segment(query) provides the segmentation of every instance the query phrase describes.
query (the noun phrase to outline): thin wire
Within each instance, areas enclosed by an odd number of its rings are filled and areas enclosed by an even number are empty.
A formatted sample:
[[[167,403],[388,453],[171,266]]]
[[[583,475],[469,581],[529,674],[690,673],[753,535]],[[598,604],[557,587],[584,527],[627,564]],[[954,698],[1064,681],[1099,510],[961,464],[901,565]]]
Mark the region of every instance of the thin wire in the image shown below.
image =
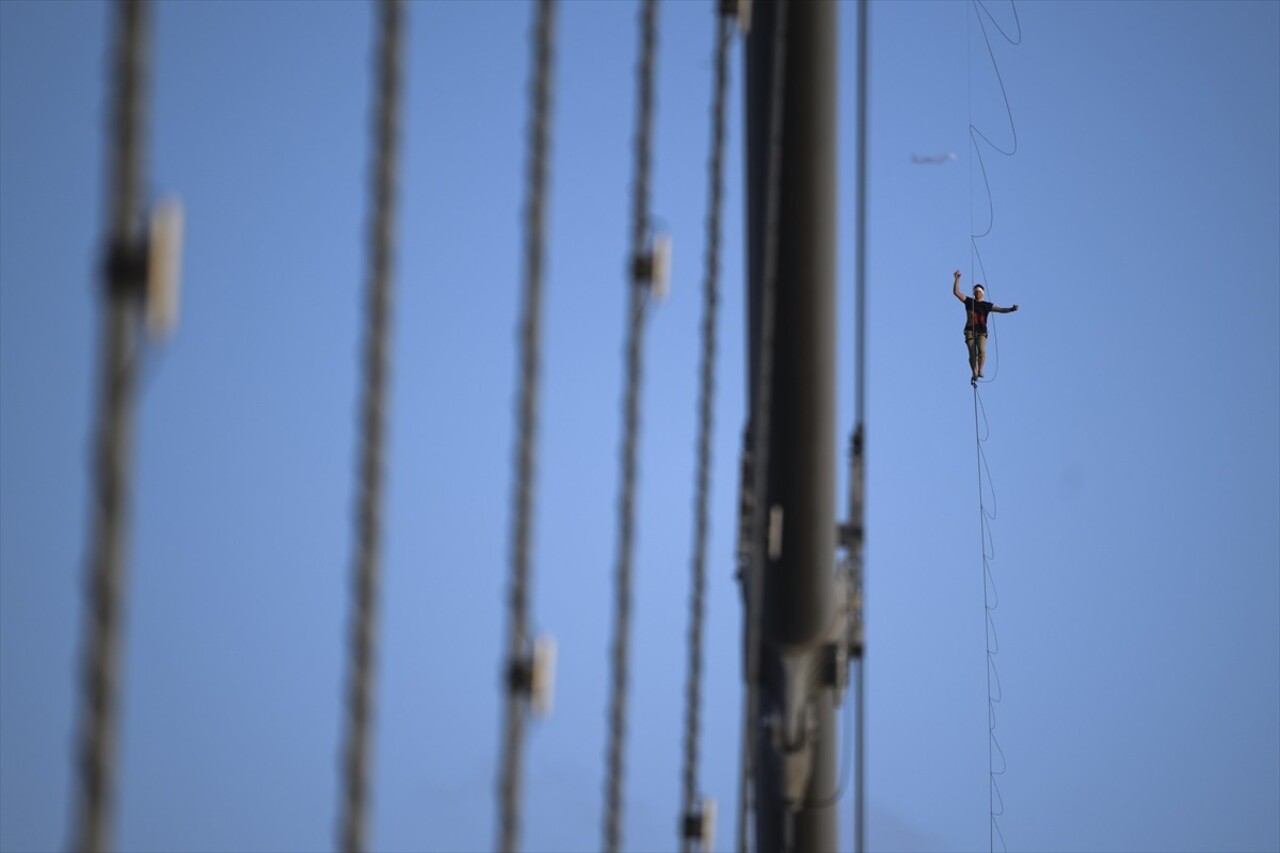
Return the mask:
[[[689,662],[686,692],[682,810],[680,841],[683,853],[691,853],[692,840],[685,828],[685,819],[693,816],[698,789],[699,719],[700,715],[707,551],[712,434],[715,392],[721,227],[728,79],[728,55],[735,21],[721,10],[716,12],[715,61],[712,113],[712,139],[709,167],[709,192],[703,297],[702,347],[698,412],[697,467],[695,479],[695,532],[691,574],[692,588],[690,601]]]
[[[849,582],[858,610],[854,615],[857,620],[857,751],[854,838],[856,851],[866,851],[865,802],[865,735],[866,713],[865,688],[865,623],[863,619],[865,604],[865,527],[866,403],[866,232],[869,36],[869,0],[860,0],[858,15],[857,196],[856,274],[857,332],[855,429],[851,438],[857,464],[851,473],[857,477],[858,517],[851,519],[857,526],[856,554],[850,566],[854,570]]]
[[[650,167],[657,36],[658,0],[645,0],[641,12],[641,37],[637,113],[631,235],[627,345],[627,374],[624,407],[624,427],[618,544],[614,630],[611,652],[613,674],[609,713],[604,849],[614,853],[620,848],[621,832],[629,642],[631,611],[631,581],[635,519],[634,512],[643,353],[643,335],[646,301],[646,284],[637,273],[637,261],[643,256],[649,221]]]
[[[384,424],[386,417],[392,293],[392,265],[400,112],[403,3],[399,0],[383,0],[379,5],[376,89],[377,106],[373,121],[375,160],[371,177],[371,211],[368,234],[368,266],[366,270],[366,324],[364,334],[364,372],[359,491],[356,516],[357,548],[353,570],[355,598],[350,643],[346,739],[344,754],[345,797],[338,832],[339,848],[355,852],[366,849],[368,787],[378,602]]]
[[[977,18],[991,64],[998,82],[1011,134],[1011,145],[1006,149],[998,146],[972,122],[972,60],[970,52],[967,63],[969,102],[968,133],[983,181],[988,211],[987,224],[982,231],[975,231],[973,213],[973,175],[970,169],[970,279],[975,281],[974,268],[975,259],[982,272],[982,279],[990,293],[989,281],[978,248],[978,240],[989,235],[994,228],[994,204],[990,182],[981,148],[978,142],[979,138],[998,153],[1011,158],[1019,149],[1016,127],[1003,78],[985,25],[982,19],[984,13],[1002,37],[1012,46],[1021,44],[1022,34],[1015,2],[1009,0],[1017,28],[1016,39],[1008,34],[999,24],[981,0],[972,0],[973,16]],[[999,352],[993,323],[991,339],[995,347],[994,370],[992,376],[985,379],[992,382],[999,373]],[[970,32],[970,17],[966,11],[966,33]],[[967,52],[971,50],[971,38],[966,37]]]
[[[977,462],[981,549],[983,574],[986,670],[988,709],[989,838],[989,849],[994,853],[996,836],[1000,838],[1002,849],[1008,850],[997,819],[1004,811],[996,777],[1004,774],[1007,767],[1005,756],[996,736],[996,720],[995,707],[1003,698],[995,656],[1000,649],[993,614],[1000,603],[990,564],[995,557],[989,522],[996,517],[995,494],[983,446],[991,433],[979,390],[974,386],[974,415]],[[985,496],[990,489],[993,506],[988,511]],[[994,757],[997,752],[1001,757],[1000,769],[995,768]],[[985,430],[980,426],[980,417]]]
[[[983,445],[990,435],[990,426],[976,381],[973,387],[976,456],[978,477],[980,536],[983,575],[984,619],[988,713],[989,843],[989,849],[994,853],[996,837],[1000,839],[1002,849],[1008,849],[997,819],[1005,810],[996,777],[1004,774],[1007,767],[1005,756],[996,736],[995,705],[1002,700],[1002,689],[994,657],[999,652],[999,641],[993,614],[1000,602],[990,564],[995,555],[990,523],[996,516],[996,497]],[[1003,79],[983,17],[984,13],[1007,43],[1015,46],[1021,43],[1022,33],[1015,2],[1010,1],[1017,29],[1016,39],[1003,29],[982,0],[971,1],[1000,89],[1013,141],[1007,149],[998,146],[972,122],[972,57],[968,56],[969,94],[968,134],[982,176],[988,211],[986,227],[979,231],[975,228],[973,204],[973,171],[970,167],[970,274],[973,281],[975,261],[982,274],[982,280],[991,290],[977,241],[990,234],[994,226],[994,201],[979,139],[1003,156],[1013,156],[1018,148],[1016,127]],[[985,382],[994,381],[999,371],[999,352],[994,321],[990,325],[995,357],[995,371]],[[970,17],[966,11],[966,48],[971,51]],[[991,510],[986,509],[986,494],[989,489],[991,497]],[[1000,755],[1000,770],[995,769],[995,756]]]
[[[745,771],[754,779],[758,729],[761,640],[762,589],[767,549],[766,537],[769,487],[769,470],[774,337],[774,299],[777,282],[778,228],[781,189],[781,153],[786,104],[785,93],[788,0],[778,0],[775,10],[767,157],[764,239],[755,404],[752,416],[752,528],[750,532],[750,558],[747,585],[747,692],[746,737],[748,763]],[[746,815],[754,810],[754,785],[748,783],[739,804],[739,851],[747,849]]]
[[[107,257],[103,272],[107,305],[104,313],[99,416],[97,429],[91,547],[87,576],[86,626],[82,656],[82,698],[77,759],[76,820],[69,843],[73,851],[100,851],[109,848],[114,789],[122,614],[126,568],[125,555],[130,499],[129,460],[132,442],[132,410],[138,372],[137,343],[141,283],[136,269],[124,270],[115,261],[134,248],[132,237],[142,209],[141,177],[144,164],[144,94],[148,41],[149,7],[139,0],[124,0],[116,5],[113,106],[111,115],[108,176]]]
[[[973,0],[975,12],[999,85],[1009,123],[1012,139],[1009,150],[1005,150],[993,142],[977,127],[970,123],[971,133],[982,139],[996,151],[1007,156],[1012,156],[1016,153],[1018,146],[1017,136],[1012,113],[1002,76],[991,45],[990,39],[980,13],[984,11],[995,27],[1010,45],[1016,46],[1021,43],[1020,21],[1017,40],[1011,39],[990,14],[982,0]],[[1017,18],[1016,3],[1010,0],[1010,6],[1013,10],[1016,22]]]
[[[554,65],[555,0],[538,0],[533,28],[535,45],[530,93],[524,234],[523,302],[520,329],[521,355],[521,379],[517,410],[516,465],[511,537],[511,566],[503,753],[498,792],[500,805],[499,851],[515,851],[519,846],[521,778],[527,687],[511,677],[529,652],[529,597],[540,381],[542,303],[551,118],[551,100]]]

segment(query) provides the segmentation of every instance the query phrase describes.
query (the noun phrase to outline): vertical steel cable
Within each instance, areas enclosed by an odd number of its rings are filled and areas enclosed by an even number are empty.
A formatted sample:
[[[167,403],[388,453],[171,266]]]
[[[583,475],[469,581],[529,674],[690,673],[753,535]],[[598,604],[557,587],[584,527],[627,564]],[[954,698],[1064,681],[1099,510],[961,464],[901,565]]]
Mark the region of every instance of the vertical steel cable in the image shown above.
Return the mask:
[[[378,597],[383,449],[392,295],[391,279],[400,116],[402,36],[402,0],[381,0],[378,6],[376,104],[373,122],[375,158],[371,176],[371,214],[368,225],[368,266],[366,270],[366,325],[364,333],[364,372],[359,491],[356,513],[357,540],[353,582],[355,596],[350,645],[346,738],[344,753],[345,794],[338,836],[339,849],[354,851],[366,850],[368,785]]]
[[[856,382],[855,427],[851,441],[854,455],[851,473],[856,491],[856,516],[850,519],[856,526],[855,554],[853,561],[856,586],[855,595],[857,627],[856,652],[857,727],[855,732],[857,761],[855,770],[854,823],[855,850],[861,853],[866,850],[865,801],[865,737],[866,715],[865,676],[865,621],[863,615],[865,604],[865,494],[866,436],[865,424],[866,348],[866,226],[868,63],[869,0],[860,0],[858,8],[857,158],[856,304],[857,318],[856,343]]]
[[[556,0],[539,0],[534,26],[535,40],[527,157],[522,318],[520,323],[521,375],[517,417],[516,462],[511,548],[510,611],[505,675],[507,695],[504,715],[503,760],[498,790],[500,807],[499,851],[515,851],[519,846],[520,794],[524,726],[528,692],[527,680],[517,677],[529,653],[528,605],[538,420],[541,329],[554,43]]]
[[[606,806],[604,822],[604,849],[610,853],[617,853],[620,843],[631,599],[631,583],[640,395],[644,323],[648,282],[639,271],[646,253],[646,236],[649,225],[649,192],[658,6],[657,0],[644,0],[641,11],[641,49],[638,76],[638,96],[630,254],[628,258],[629,286],[624,427],[615,602],[614,633],[611,649],[613,676],[609,706],[609,733],[607,751]]]
[[[692,587],[690,604],[689,663],[686,692],[681,840],[681,848],[686,853],[691,850],[691,841],[684,821],[693,814],[697,795],[697,775],[703,628],[705,605],[706,547],[708,535],[709,493],[719,291],[718,278],[719,274],[728,68],[728,55],[734,21],[722,8],[717,9],[712,141],[709,167],[709,192],[703,297],[702,348],[699,391],[694,553],[692,561]]]
[[[116,5],[113,103],[109,127],[107,236],[104,268],[106,307],[103,324],[99,418],[97,428],[92,506],[92,536],[87,581],[86,624],[82,663],[82,695],[77,752],[76,820],[69,843],[75,851],[100,851],[109,848],[113,802],[125,556],[129,508],[129,462],[132,440],[132,410],[138,369],[137,344],[143,277],[135,236],[142,212],[142,175],[144,160],[144,100],[149,8],[140,0],[123,0]]]
[[[766,199],[758,353],[755,402],[752,414],[752,506],[753,510],[747,590],[747,714],[745,738],[747,771],[753,777],[756,763],[761,647],[761,598],[766,561],[771,427],[771,404],[773,381],[774,301],[777,284],[778,227],[782,186],[781,152],[785,125],[785,97],[788,0],[776,0],[771,79]],[[738,828],[738,851],[747,850],[747,814],[753,810],[754,785],[748,785],[739,803]]]

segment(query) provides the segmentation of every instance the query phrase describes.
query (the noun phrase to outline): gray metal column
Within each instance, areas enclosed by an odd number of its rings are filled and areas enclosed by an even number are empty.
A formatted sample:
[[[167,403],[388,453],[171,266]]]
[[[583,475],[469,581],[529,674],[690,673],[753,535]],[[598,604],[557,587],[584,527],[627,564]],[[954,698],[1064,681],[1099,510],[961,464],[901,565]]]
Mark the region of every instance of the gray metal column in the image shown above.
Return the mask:
[[[746,54],[749,323],[748,351],[752,416],[750,458],[767,466],[755,476],[756,526],[752,533],[758,556],[747,579],[759,608],[754,679],[758,692],[754,725],[756,844],[758,850],[834,850],[837,844],[834,775],[837,733],[829,644],[838,612],[835,580],[835,424],[836,4],[827,0],[755,0]]]

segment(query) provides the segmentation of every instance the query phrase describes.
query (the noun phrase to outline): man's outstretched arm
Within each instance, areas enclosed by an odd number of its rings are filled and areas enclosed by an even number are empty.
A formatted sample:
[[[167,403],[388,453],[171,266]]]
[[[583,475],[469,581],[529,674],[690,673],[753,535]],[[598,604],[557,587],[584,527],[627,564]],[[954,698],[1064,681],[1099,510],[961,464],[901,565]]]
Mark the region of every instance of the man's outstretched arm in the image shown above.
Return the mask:
[[[965,297],[961,291],[959,284],[961,276],[961,272],[957,269],[954,273],[953,289],[953,293],[957,299],[964,303]]]

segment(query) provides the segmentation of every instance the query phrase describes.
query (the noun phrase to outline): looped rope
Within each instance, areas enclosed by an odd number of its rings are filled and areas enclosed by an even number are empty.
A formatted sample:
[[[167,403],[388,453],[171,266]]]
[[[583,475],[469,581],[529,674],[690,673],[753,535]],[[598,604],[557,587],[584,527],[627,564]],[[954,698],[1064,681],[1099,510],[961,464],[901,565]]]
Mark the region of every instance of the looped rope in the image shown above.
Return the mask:
[[[990,428],[978,388],[974,386],[974,417],[977,460],[981,550],[983,579],[988,716],[989,800],[989,846],[994,853],[996,837],[1000,838],[1002,849],[1008,849],[996,818],[1003,814],[1003,804],[996,778],[1006,772],[1006,760],[995,733],[996,727],[995,707],[1002,699],[1002,690],[995,658],[999,651],[999,641],[993,614],[1000,604],[990,564],[995,557],[993,540],[989,522],[996,518],[995,494],[983,446],[990,436]],[[999,753],[1001,765],[996,769],[994,756]],[[990,490],[992,507],[988,510],[986,498]]]

